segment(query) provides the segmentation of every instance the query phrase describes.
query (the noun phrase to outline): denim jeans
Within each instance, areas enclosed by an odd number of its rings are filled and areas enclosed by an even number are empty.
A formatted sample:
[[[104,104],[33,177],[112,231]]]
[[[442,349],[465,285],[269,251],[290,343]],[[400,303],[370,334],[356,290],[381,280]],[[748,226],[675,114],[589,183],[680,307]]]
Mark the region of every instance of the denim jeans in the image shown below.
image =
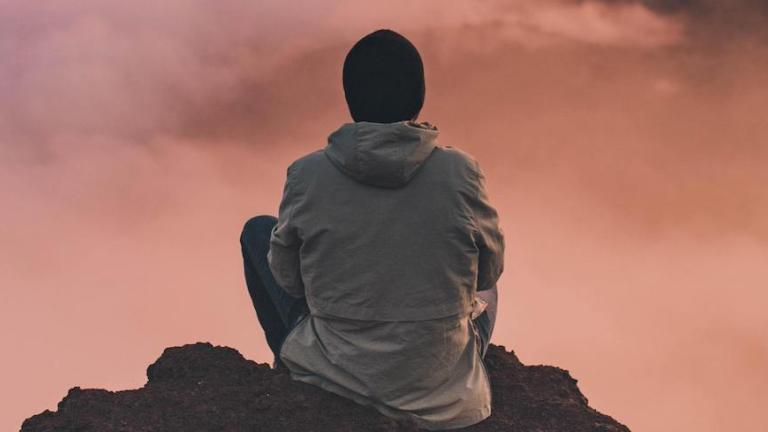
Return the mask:
[[[305,298],[295,298],[285,292],[274,279],[267,260],[270,243],[271,232],[278,219],[270,215],[261,215],[249,219],[245,224],[240,238],[246,285],[259,321],[265,333],[267,342],[274,355],[276,367],[280,365],[279,352],[285,337],[309,310]],[[488,302],[487,309],[473,321],[481,342],[481,355],[484,356],[488,346],[495,322],[497,306],[496,286],[477,294]]]

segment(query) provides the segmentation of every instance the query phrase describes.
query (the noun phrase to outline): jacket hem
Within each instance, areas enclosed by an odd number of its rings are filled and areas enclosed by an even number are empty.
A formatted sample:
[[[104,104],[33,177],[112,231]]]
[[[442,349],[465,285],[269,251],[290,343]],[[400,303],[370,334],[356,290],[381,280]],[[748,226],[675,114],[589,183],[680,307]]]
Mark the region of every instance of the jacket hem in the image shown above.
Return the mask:
[[[400,410],[374,400],[346,390],[345,389],[315,375],[298,373],[291,370],[290,373],[292,379],[319,387],[327,391],[348,399],[360,405],[369,406],[375,409],[384,416],[398,420],[404,420],[408,419],[413,420],[418,428],[435,431],[457,429],[467,427],[478,423],[488,418],[491,413],[490,407],[474,410],[472,414],[468,414],[446,422],[435,422],[427,420],[415,414]]]

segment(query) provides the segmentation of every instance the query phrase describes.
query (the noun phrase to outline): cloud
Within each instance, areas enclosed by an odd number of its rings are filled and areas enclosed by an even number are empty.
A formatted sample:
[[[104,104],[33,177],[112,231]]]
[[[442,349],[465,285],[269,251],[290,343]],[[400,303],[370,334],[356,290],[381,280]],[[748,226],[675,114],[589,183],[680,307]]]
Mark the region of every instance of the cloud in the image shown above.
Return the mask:
[[[711,42],[724,41],[746,36],[755,36],[761,39],[768,37],[768,3],[764,0],[612,0],[599,0],[606,4],[612,5],[623,4],[641,4],[653,11],[663,15],[674,15],[679,16],[687,22],[690,35],[696,40],[701,39]]]
[[[722,363],[702,366],[701,378],[686,373],[690,358],[714,358],[706,338],[685,354],[667,351],[702,325],[765,328],[765,316],[754,299],[763,293],[768,236],[767,143],[768,58],[735,42],[716,52],[709,47],[740,34],[734,21],[760,18],[759,7],[740,0],[731,15],[717,3],[548,0],[499,1],[395,0],[390,2],[205,0],[40,2],[0,0],[0,177],[0,200],[10,211],[0,212],[0,324],[11,347],[8,371],[38,370],[35,381],[18,372],[4,381],[30,389],[0,416],[0,430],[18,426],[23,417],[56,403],[72,382],[122,389],[143,378],[113,375],[115,361],[134,371],[165,346],[187,338],[209,338],[247,349],[256,358],[267,359],[242,282],[237,236],[246,217],[276,211],[287,164],[302,153],[322,147],[326,133],[348,118],[341,85],[341,66],[345,53],[360,36],[377,28],[391,27],[412,39],[425,58],[428,94],[423,115],[442,129],[441,143],[466,149],[481,160],[510,241],[507,308],[497,336],[528,356],[574,368],[596,402],[642,429],[685,428],[691,418],[713,431],[732,427],[734,412],[751,425],[759,423],[744,404],[709,410],[729,387],[706,380],[726,369],[755,381],[728,353],[746,341],[721,350]],[[635,400],[617,398],[632,382],[636,370],[648,377]],[[762,403],[760,390],[750,388],[738,397]],[[660,384],[680,398],[655,398]],[[760,366],[765,354],[740,348]],[[637,405],[655,399],[654,409],[637,412]],[[673,406],[664,416],[646,414]]]
[[[257,6],[245,0],[195,1],[174,0],[158,5],[77,0],[65,3],[10,2],[0,16],[0,54],[14,60],[0,64],[0,163],[34,184],[36,174],[58,175],[55,165],[80,166],[115,164],[98,175],[122,176],[134,169],[120,165],[150,166],[175,163],[162,148],[172,142],[192,147],[239,147],[243,149],[297,151],[327,134],[328,125],[348,120],[340,80],[340,68],[346,51],[358,37],[375,28],[392,27],[413,39],[427,60],[429,91],[427,109],[460,125],[462,120],[447,94],[478,113],[493,106],[486,119],[527,117],[536,121],[519,125],[523,137],[539,136],[528,124],[553,131],[547,142],[565,139],[576,129],[584,139],[578,144],[598,151],[609,129],[645,127],[610,137],[620,142],[604,156],[581,161],[579,154],[570,154],[574,172],[598,172],[596,182],[609,173],[588,168],[601,159],[622,158],[631,146],[653,146],[656,157],[669,156],[668,167],[692,164],[683,153],[703,153],[702,159],[740,154],[765,136],[753,114],[763,109],[763,88],[756,72],[762,64],[740,50],[717,56],[683,47],[681,10],[698,10],[684,1],[671,6],[626,1],[586,2],[558,1],[505,2],[488,0],[471,4],[428,1],[387,7],[345,0],[320,9],[314,2],[298,3],[303,13],[268,3]],[[717,232],[733,211],[711,208],[712,222],[695,215],[717,192],[697,189],[682,173],[671,179],[658,168],[636,174],[649,182],[629,192],[606,185],[592,190],[601,202],[614,204],[624,197],[633,205],[613,210],[627,213],[631,224],[658,219],[650,228],[690,226],[693,219]],[[742,194],[717,196],[745,209],[739,221],[752,232],[764,237],[761,204]],[[677,219],[662,215],[652,204],[660,189],[674,186],[688,190],[688,204],[669,203]],[[697,122],[720,125],[690,144]],[[69,184],[75,195],[84,188],[113,183],[101,179]],[[715,178],[735,184],[741,180],[736,169]],[[554,155],[567,155],[570,149],[553,142],[548,150]],[[612,184],[633,184],[639,177],[631,177]],[[744,164],[748,179],[754,169],[748,160]],[[23,164],[37,167],[25,172]]]
[[[324,136],[328,125],[348,119],[340,81],[340,66],[347,49],[361,36],[374,28],[391,27],[414,39],[427,59],[431,88],[449,92],[454,86],[440,79],[452,70],[464,71],[458,91],[485,86],[484,81],[496,86],[482,96],[468,92],[457,96],[478,112],[493,106],[487,118],[543,115],[541,127],[557,130],[588,129],[596,135],[588,145],[598,145],[603,130],[645,122],[646,128],[633,136],[616,136],[624,145],[649,132],[676,134],[667,147],[718,154],[729,137],[738,136],[732,147],[745,148],[764,136],[753,113],[763,109],[761,84],[756,72],[762,64],[740,50],[716,56],[684,47],[682,14],[705,14],[709,3],[683,2],[664,3],[617,0],[594,1],[446,2],[434,0],[413,3],[399,0],[385,6],[345,0],[321,7],[310,1],[292,3],[290,7],[244,0],[196,1],[169,0],[161,5],[77,0],[65,3],[40,3],[6,0],[0,16],[0,56],[13,60],[0,64],[0,151],[1,164],[67,164],[104,154],[99,163],[121,163],[121,158],[108,159],[110,152],[142,165],[142,158],[163,158],[161,147],[177,141],[189,146],[235,146],[262,151],[273,149],[277,143],[297,150],[312,137]],[[696,149],[685,140],[697,121],[724,125],[703,136]],[[430,91],[426,108],[450,117],[457,111],[430,104],[429,100],[440,101],[440,95]],[[598,192],[604,201],[615,201],[622,192],[605,187]],[[709,194],[692,188],[691,194],[706,202]],[[132,152],[128,146],[142,146],[146,151]],[[693,210],[684,206],[685,224]],[[753,206],[745,198],[732,204]],[[689,163],[676,155],[672,163]],[[654,190],[641,192],[651,200]],[[567,150],[550,148],[555,155]],[[164,159],[149,163],[173,163]]]
[[[435,49],[448,55],[496,49],[500,44],[512,43],[536,48],[574,42],[604,46],[650,47],[674,44],[680,35],[677,21],[654,14],[644,6],[628,4],[607,5],[598,3],[566,4],[556,1],[505,2],[490,0],[470,4],[432,0],[417,2],[399,0],[379,6],[348,0],[321,6],[309,1],[294,2],[282,9],[277,2],[250,2],[245,0],[140,2],[103,2],[92,0],[45,3],[5,0],[0,15],[0,57],[13,60],[0,63],[0,146],[12,146],[15,152],[35,152],[58,141],[58,136],[103,136],[141,143],[161,134],[217,133],[232,125],[229,135],[250,138],[260,129],[275,123],[283,89],[266,86],[277,75],[291,72],[298,57],[325,49],[334,63],[356,39],[373,29],[395,24],[398,30],[410,35],[466,29],[472,37],[447,39]],[[250,126],[245,127],[244,116],[251,116]]]
[[[162,7],[146,2],[113,4],[109,2],[74,1],[63,4],[16,2],[6,6],[0,18],[1,37],[0,56],[13,60],[0,65],[3,100],[0,104],[0,116],[7,119],[0,136],[7,141],[49,142],[59,135],[102,135],[142,141],[153,135],[172,131],[192,113],[231,98],[246,85],[265,79],[274,69],[276,64],[291,55],[290,24],[280,29],[275,22],[281,16],[265,16],[249,2],[164,2]]]

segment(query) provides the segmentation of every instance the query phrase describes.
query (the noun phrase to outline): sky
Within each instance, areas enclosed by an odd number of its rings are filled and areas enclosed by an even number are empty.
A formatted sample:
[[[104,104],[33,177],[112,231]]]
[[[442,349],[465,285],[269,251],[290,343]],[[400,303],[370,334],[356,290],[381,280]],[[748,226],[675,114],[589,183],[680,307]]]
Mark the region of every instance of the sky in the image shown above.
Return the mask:
[[[439,127],[438,143],[462,148],[479,160],[506,236],[505,271],[500,281],[500,312],[492,341],[515,351],[525,364],[552,364],[569,370],[592,405],[638,431],[765,431],[768,427],[763,411],[768,402],[768,175],[768,8],[761,0],[620,0],[416,1],[358,2],[211,0],[37,2],[0,0],[0,237],[0,334],[5,346],[0,366],[0,430],[17,430],[24,418],[55,406],[71,387],[127,389],[144,385],[146,368],[166,347],[201,341],[234,347],[256,362],[271,360],[243,281],[239,237],[244,221],[257,214],[276,214],[288,164],[325,144],[329,133],[350,120],[344,100],[340,71],[347,51],[360,37],[381,27],[398,31],[415,43],[425,63],[427,97],[419,118]]]

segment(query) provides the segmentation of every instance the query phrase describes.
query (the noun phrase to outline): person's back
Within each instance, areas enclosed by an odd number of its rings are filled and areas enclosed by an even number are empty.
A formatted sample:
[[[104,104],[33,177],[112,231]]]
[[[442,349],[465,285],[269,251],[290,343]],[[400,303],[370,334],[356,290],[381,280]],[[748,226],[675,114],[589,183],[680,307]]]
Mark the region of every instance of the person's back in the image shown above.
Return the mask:
[[[503,270],[504,239],[495,210],[489,203],[478,162],[462,150],[437,144],[438,128],[414,121],[423,102],[423,74],[409,93],[422,91],[420,97],[400,105],[382,95],[372,95],[364,73],[355,70],[355,61],[371,64],[355,58],[355,49],[383,61],[398,45],[409,42],[394,32],[378,31],[362,39],[345,61],[345,92],[355,122],[344,124],[329,136],[327,146],[295,160],[289,168],[278,219],[270,232],[268,262],[275,280],[285,292],[297,298],[305,297],[308,311],[285,326],[291,329],[275,352],[294,378],[375,407],[388,416],[414,419],[420,427],[431,429],[457,428],[474,424],[491,415],[491,389],[482,360],[496,311],[485,311],[483,325],[472,319],[477,290],[484,290],[494,299],[497,280]],[[419,58],[417,70],[402,73],[418,74],[421,67]],[[401,78],[396,85],[409,87]],[[395,39],[395,47],[385,45]]]

